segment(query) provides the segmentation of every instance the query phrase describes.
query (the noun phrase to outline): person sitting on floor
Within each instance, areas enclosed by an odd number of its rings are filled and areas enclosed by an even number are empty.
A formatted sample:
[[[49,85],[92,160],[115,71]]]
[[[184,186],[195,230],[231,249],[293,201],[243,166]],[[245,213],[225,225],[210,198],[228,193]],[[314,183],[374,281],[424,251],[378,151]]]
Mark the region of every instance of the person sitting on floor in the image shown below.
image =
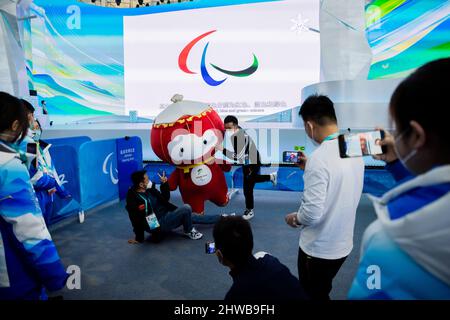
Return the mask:
[[[229,216],[227,217],[222,217],[214,227],[213,236],[215,243],[216,254],[220,263],[230,268],[230,274],[233,279],[233,284],[226,295],[225,301],[258,300],[305,300],[307,297],[297,278],[277,258],[265,253],[252,255],[253,245],[253,237],[251,228],[249,222],[240,216]]]
[[[145,232],[151,233],[154,241],[160,241],[162,234],[177,228],[182,225],[186,236],[193,240],[201,239],[203,235],[193,227],[191,218],[192,210],[189,205],[184,205],[179,208],[169,202],[170,198],[170,194],[169,187],[165,173],[159,175],[161,183],[159,192],[155,186],[149,179],[146,171],[142,170],[133,173],[131,176],[133,186],[129,189],[126,200],[126,207],[135,235],[135,239],[127,241],[131,244],[143,243]]]

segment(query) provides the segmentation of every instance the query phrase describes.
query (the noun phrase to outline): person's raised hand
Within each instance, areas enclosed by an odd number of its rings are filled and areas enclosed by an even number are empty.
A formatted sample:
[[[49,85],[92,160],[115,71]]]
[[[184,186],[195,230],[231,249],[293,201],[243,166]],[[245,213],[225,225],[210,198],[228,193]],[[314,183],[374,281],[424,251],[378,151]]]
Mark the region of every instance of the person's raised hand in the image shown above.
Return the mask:
[[[161,176],[158,172],[158,175],[160,179],[161,183],[166,183],[168,181],[168,177],[167,179],[166,174],[164,170],[162,175]]]
[[[379,155],[375,155],[372,157],[376,160],[379,160],[384,161],[388,163],[397,160],[397,156],[395,152],[394,143],[395,145],[395,140],[392,134],[382,128],[378,127],[377,126],[376,130],[383,130],[385,134],[385,138],[381,140],[377,140],[375,143],[380,146],[385,147],[386,151],[385,153]]]

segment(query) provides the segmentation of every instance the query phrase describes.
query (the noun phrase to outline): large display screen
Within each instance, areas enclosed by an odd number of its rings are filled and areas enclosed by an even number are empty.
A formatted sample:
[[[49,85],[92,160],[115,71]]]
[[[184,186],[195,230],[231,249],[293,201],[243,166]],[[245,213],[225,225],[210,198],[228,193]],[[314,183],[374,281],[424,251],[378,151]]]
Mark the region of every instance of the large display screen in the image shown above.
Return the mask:
[[[242,119],[248,120],[280,112],[297,106],[300,102],[300,90],[305,86],[319,81],[320,69],[320,41],[319,34],[308,30],[297,30],[294,25],[300,20],[300,24],[307,19],[307,25],[318,27],[319,2],[315,0],[300,1],[296,0],[283,1],[268,1],[250,4],[207,8],[193,10],[124,17],[125,106],[127,110],[137,110],[139,114],[154,117],[169,104],[172,96],[177,93],[184,95],[186,99],[204,101],[212,104],[221,115],[236,114]]]
[[[433,60],[450,56],[450,0],[368,0],[366,7],[366,31],[368,42],[372,49],[373,57],[368,79],[397,78],[405,77],[417,68],[426,63]]]
[[[235,113],[243,120],[258,120],[267,115],[282,114],[300,103],[300,93],[304,86],[319,81],[320,67],[320,35],[314,29],[318,29],[319,2],[315,0],[203,0],[129,9],[103,7],[71,0],[35,0],[31,7],[30,15],[36,16],[31,22],[32,44],[32,60],[30,64],[30,78],[41,99],[45,99],[51,115],[82,115],[127,114],[131,110],[138,110],[138,115],[153,118],[169,103],[172,96],[177,93],[184,95],[186,99],[212,103],[221,114]]]

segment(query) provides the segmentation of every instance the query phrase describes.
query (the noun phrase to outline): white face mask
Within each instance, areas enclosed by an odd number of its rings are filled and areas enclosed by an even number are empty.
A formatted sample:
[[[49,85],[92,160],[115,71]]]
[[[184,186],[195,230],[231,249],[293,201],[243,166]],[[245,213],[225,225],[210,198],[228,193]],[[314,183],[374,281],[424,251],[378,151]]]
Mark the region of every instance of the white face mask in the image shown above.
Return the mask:
[[[399,136],[395,138],[394,143],[394,150],[397,156],[397,157],[404,167],[411,171],[408,167],[407,164],[407,162],[413,158],[417,153],[417,149],[413,149],[409,154],[402,158],[398,152],[397,143],[404,135],[407,131],[408,130],[404,130]]]
[[[153,182],[149,180],[148,184],[147,185],[147,189],[151,189],[153,184],[151,183]]]

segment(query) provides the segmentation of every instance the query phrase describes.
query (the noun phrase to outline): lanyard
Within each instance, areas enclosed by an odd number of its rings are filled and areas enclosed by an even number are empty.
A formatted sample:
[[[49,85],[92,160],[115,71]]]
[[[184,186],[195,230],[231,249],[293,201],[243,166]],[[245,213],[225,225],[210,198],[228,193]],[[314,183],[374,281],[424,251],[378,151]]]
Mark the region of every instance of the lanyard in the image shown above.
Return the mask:
[[[142,199],[143,201],[144,199],[145,207],[146,215],[148,212],[148,201],[149,203],[148,199],[147,199],[139,193],[138,194]],[[150,203],[150,207],[151,209],[151,205]]]
[[[335,133],[330,135],[326,137],[323,141],[327,141],[332,140],[337,138],[339,134],[339,132],[337,132]]]
[[[43,172],[46,173],[52,173],[52,168],[47,162],[44,152],[40,146],[39,142],[36,143],[37,149],[36,161],[37,165],[36,168],[39,169],[38,167],[41,167]]]

